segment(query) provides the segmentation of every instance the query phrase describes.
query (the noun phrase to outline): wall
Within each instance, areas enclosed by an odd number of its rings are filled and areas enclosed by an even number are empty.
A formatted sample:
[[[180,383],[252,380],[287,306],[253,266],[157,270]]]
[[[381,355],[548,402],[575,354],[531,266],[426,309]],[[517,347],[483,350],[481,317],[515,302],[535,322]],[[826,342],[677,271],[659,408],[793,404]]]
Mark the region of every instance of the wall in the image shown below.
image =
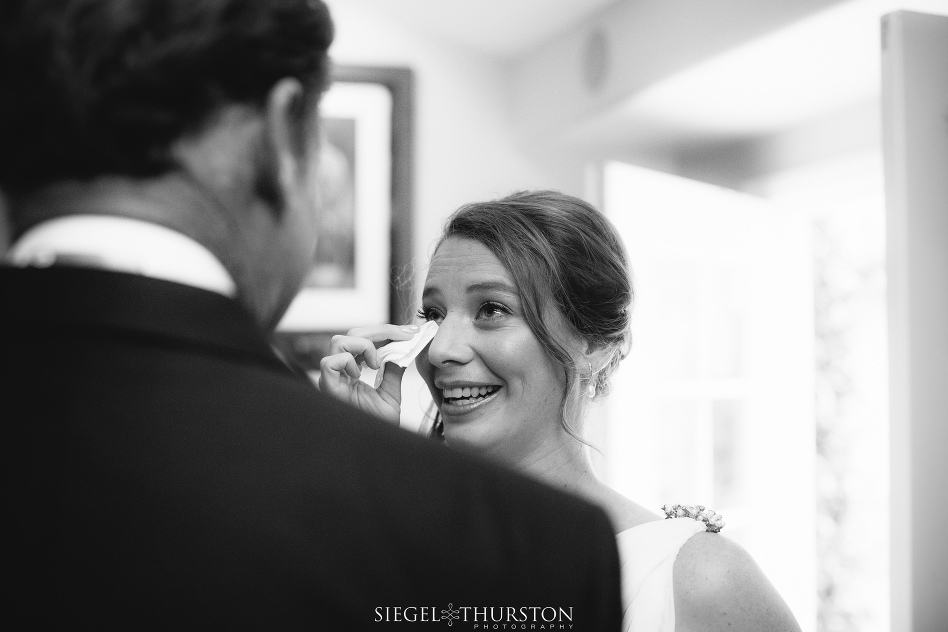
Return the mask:
[[[463,203],[501,195],[520,188],[554,188],[573,194],[582,194],[582,170],[565,167],[566,162],[539,158],[520,146],[511,120],[504,62],[440,39],[411,25],[388,20],[371,11],[370,6],[357,0],[329,0],[329,4],[336,23],[336,37],[331,52],[337,63],[410,67],[415,74],[414,256],[419,265],[425,264],[446,216]]]

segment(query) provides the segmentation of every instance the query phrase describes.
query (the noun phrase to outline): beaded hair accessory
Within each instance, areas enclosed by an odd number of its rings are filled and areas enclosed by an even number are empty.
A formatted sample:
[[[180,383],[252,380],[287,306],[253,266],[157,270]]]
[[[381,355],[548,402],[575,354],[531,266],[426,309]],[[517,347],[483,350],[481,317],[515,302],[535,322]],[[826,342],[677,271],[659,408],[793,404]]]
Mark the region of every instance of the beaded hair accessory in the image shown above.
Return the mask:
[[[717,533],[726,525],[722,515],[701,505],[691,506],[684,506],[679,504],[674,506],[666,504],[662,507],[667,519],[686,517],[701,521],[705,523],[707,532]]]

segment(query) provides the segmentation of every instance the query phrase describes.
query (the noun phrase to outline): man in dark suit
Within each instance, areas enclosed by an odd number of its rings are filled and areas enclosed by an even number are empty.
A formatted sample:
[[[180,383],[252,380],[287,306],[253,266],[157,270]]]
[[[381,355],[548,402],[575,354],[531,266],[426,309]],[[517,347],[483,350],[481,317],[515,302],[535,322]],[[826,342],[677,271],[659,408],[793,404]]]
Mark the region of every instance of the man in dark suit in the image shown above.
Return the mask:
[[[332,25],[320,0],[6,0],[0,8],[2,95],[0,99],[0,177],[15,241],[0,272],[3,434],[8,536],[4,561],[8,618],[27,616],[33,628],[83,622],[102,628],[385,629],[389,627],[455,624],[466,630],[500,623],[534,629],[617,630],[620,619],[618,565],[613,531],[603,512],[590,504],[384,424],[323,396],[273,356],[267,337],[296,292],[312,259],[318,224],[313,201],[318,99],[325,86]]]

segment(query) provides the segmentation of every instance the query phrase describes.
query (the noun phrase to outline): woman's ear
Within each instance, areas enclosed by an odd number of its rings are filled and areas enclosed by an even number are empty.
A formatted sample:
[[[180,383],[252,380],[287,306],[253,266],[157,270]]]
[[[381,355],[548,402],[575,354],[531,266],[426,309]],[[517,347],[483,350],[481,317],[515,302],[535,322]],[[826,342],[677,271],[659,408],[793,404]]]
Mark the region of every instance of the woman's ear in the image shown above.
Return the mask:
[[[592,373],[596,374],[603,370],[611,360],[612,352],[607,347],[590,343],[586,347],[586,351],[584,355],[584,362],[590,369]]]

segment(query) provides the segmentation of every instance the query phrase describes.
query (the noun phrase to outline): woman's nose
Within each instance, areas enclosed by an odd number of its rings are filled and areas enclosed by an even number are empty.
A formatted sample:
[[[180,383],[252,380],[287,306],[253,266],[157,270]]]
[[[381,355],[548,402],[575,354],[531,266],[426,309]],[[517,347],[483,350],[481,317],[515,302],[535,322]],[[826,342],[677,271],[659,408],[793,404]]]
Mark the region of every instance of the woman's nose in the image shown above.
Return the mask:
[[[435,366],[442,366],[450,364],[464,364],[472,360],[473,354],[468,337],[470,327],[463,318],[450,315],[443,319],[428,349],[428,358],[430,363]]]

